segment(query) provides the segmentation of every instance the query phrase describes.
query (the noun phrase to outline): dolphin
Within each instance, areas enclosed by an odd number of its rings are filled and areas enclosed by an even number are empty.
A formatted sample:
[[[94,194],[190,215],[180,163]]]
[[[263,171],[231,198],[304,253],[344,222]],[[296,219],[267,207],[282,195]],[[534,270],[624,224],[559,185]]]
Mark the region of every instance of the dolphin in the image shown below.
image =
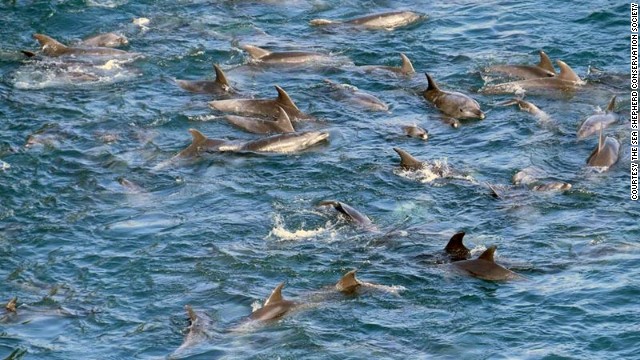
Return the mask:
[[[547,54],[543,51],[539,51],[540,61],[536,66],[524,65],[500,65],[487,68],[486,71],[492,73],[502,73],[512,77],[524,79],[531,79],[555,76],[555,70]]]
[[[361,213],[352,207],[344,203],[338,201],[330,200],[320,201],[319,206],[332,206],[336,210],[342,214],[346,218],[350,221],[357,223],[360,227],[371,229],[375,227],[370,219],[365,215]]]
[[[607,170],[618,161],[619,156],[620,144],[617,139],[607,136],[605,139],[601,127],[598,145],[592,152],[587,161],[588,166],[595,167],[601,167]]]
[[[268,116],[275,118],[279,116],[279,111],[278,106],[282,107],[287,113],[291,120],[311,119],[312,117],[300,111],[286,92],[280,86],[275,86],[279,96],[275,99],[236,99],[218,100],[209,102],[209,106],[214,109],[224,112],[229,112],[241,114]]]
[[[318,62],[325,61],[331,57],[324,54],[313,52],[294,51],[288,52],[271,52],[265,49],[251,45],[243,45],[242,48],[247,51],[253,60],[263,63],[274,64],[299,64],[311,62]]]
[[[73,56],[109,56],[113,55],[117,56],[132,55],[122,50],[103,47],[69,47],[62,44],[49,36],[41,34],[34,34],[33,36],[40,44],[42,48],[42,52],[46,55],[51,57],[55,57],[68,55]]]
[[[335,24],[345,24],[363,27],[369,29],[380,29],[391,30],[411,24],[425,18],[425,15],[409,11],[397,11],[393,12],[390,12],[375,14],[343,21],[335,21],[324,19],[314,19],[310,21],[310,25],[317,26]]]
[[[213,65],[216,76],[216,80],[198,80],[194,81],[190,80],[181,80],[177,79],[175,80],[178,85],[185,90],[196,93],[203,93],[220,95],[235,92],[231,87],[222,69],[216,64]]]
[[[362,286],[362,284],[355,276],[357,270],[351,270],[344,275],[335,285],[336,290],[345,294],[351,294],[356,292],[358,288]]]
[[[411,137],[418,138],[424,140],[428,140],[428,131],[422,128],[415,125],[411,125],[407,126],[402,126],[403,131],[406,136]]]
[[[541,120],[545,121],[550,119],[549,115],[532,103],[524,100],[520,98],[514,98],[498,104],[504,106],[517,105],[521,111],[527,112],[531,114]]]
[[[397,74],[406,75],[410,75],[416,72],[410,60],[404,53],[400,53],[401,59],[402,59],[402,63],[401,67],[385,66],[371,65],[359,66],[366,71],[371,71],[380,69],[381,70],[389,71]]]
[[[485,250],[477,259],[453,262],[451,266],[466,273],[471,276],[490,281],[499,281],[519,279],[521,276],[497,264],[494,259],[494,254],[496,250],[496,246],[494,245]]]
[[[465,236],[465,232],[458,232],[451,237],[444,250],[448,255],[452,262],[456,261],[467,260],[470,256],[470,250],[464,246],[463,241],[463,237]]]
[[[616,99],[615,94],[611,99],[607,107],[606,112],[589,116],[581,125],[577,133],[578,139],[583,139],[593,134],[597,133],[598,129],[603,128],[603,129],[614,123],[618,120],[618,115],[614,112]]]
[[[6,311],[12,313],[16,313],[17,309],[17,297],[13,297],[13,298],[9,300],[7,304],[5,306]]]
[[[206,313],[194,311],[190,305],[185,305],[185,311],[187,312],[189,324],[187,333],[180,347],[174,351],[174,354],[178,353],[209,338],[210,336],[208,329],[210,328],[212,321],[210,317]]]
[[[139,185],[123,177],[119,177],[117,180],[120,185],[130,193],[142,193],[146,192],[144,188],[143,188]]]
[[[560,70],[560,74],[553,77],[548,77],[515,81],[485,86],[480,91],[486,94],[494,94],[515,93],[524,91],[537,90],[544,92],[549,90],[570,91],[578,89],[585,84],[580,78],[567,64],[560,60],[556,60]]]
[[[105,33],[90,37],[81,41],[81,45],[89,47],[116,47],[128,45],[129,41],[124,35],[113,33]]]
[[[255,310],[248,318],[252,320],[266,321],[276,319],[284,315],[300,304],[283,298],[281,293],[284,283],[280,283],[272,292],[265,302],[262,308]]]
[[[474,118],[485,119],[485,114],[481,111],[479,103],[468,96],[458,92],[454,92],[442,91],[428,73],[425,73],[428,81],[428,87],[423,93],[424,98],[432,103],[442,112],[446,115],[456,119],[476,119]]]
[[[405,151],[399,148],[392,148],[400,156],[401,160],[400,166],[404,170],[418,170],[422,169],[425,165],[425,163],[421,162]]]
[[[273,120],[268,120],[250,117],[246,117],[231,115],[225,116],[226,121],[233,125],[250,133],[263,134],[286,133],[291,133],[295,131],[290,119],[285,111],[281,106],[276,106],[279,110],[279,115],[277,119]]]
[[[558,182],[551,182],[549,183],[545,183],[536,185],[531,188],[531,190],[536,191],[542,192],[551,191],[565,191],[569,190],[573,187],[570,183]]]
[[[388,111],[389,108],[387,104],[386,104],[376,97],[360,90],[356,87],[345,84],[337,84],[327,79],[323,80],[333,89],[337,90],[339,93],[351,103],[358,106],[371,111]]]

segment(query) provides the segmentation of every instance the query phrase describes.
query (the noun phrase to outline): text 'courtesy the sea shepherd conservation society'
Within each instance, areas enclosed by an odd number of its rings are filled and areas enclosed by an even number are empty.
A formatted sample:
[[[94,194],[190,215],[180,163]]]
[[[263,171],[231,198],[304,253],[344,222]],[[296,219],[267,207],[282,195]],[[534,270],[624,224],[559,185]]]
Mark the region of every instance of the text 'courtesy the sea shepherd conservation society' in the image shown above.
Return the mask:
[[[638,112],[638,87],[639,83],[638,64],[638,3],[631,3],[630,8],[631,27],[630,25],[631,35],[630,39],[631,51],[630,57],[631,65],[631,108],[630,112],[631,130],[631,145],[630,152],[631,156],[630,169],[630,196],[632,200],[638,201]]]

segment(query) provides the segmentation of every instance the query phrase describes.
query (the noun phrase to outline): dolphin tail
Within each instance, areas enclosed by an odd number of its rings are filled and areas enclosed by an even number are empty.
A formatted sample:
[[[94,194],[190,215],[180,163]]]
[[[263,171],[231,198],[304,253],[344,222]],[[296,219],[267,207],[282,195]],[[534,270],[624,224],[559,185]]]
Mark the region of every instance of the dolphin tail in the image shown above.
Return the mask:
[[[426,90],[427,91],[433,90],[437,91],[441,91],[440,90],[436,83],[428,73],[425,73],[426,77],[428,81],[428,86]]]
[[[220,67],[216,64],[213,65],[216,76],[215,82],[219,84],[224,86],[229,87],[229,84],[227,79],[224,73]]]
[[[336,22],[331,20],[325,19],[314,19],[310,21],[309,24],[313,26],[320,26],[332,24],[338,23]]]
[[[468,249],[464,246],[463,241],[463,237],[465,236],[465,232],[458,232],[452,236],[445,248],[446,253],[454,253],[460,251],[468,251]]]
[[[278,94],[277,102],[284,108],[291,108],[296,110],[299,111],[298,107],[295,105],[293,101],[287,93],[287,92],[277,85],[275,85]]]
[[[281,294],[282,289],[284,286],[284,282],[283,282],[276,286],[276,287],[265,301],[264,306],[277,303],[283,301],[282,292]]]
[[[611,99],[607,107],[606,111],[609,112],[613,112],[615,108],[616,102],[616,97],[614,94]]]
[[[541,50],[539,53],[540,57],[540,61],[537,66],[541,68],[549,71],[553,73],[554,74],[556,73],[552,63],[550,59],[547,54],[543,51]]]
[[[255,59],[259,59],[268,55],[272,52],[269,52],[269,51],[256,46],[250,45],[245,45],[241,48],[248,52],[251,57]]]
[[[295,130],[289,117],[285,110],[282,107],[278,106],[279,114],[277,120],[276,118],[276,122],[284,132],[295,132]]]
[[[406,75],[412,74],[416,72],[411,62],[407,56],[403,53],[399,53],[402,59],[402,63],[401,72]]]
[[[495,245],[492,245],[479,256],[478,259],[487,260],[485,261],[495,262],[494,258],[494,254],[497,248]]]
[[[560,71],[559,78],[563,80],[576,82],[580,82],[582,81],[578,75],[564,62],[560,60],[557,60],[557,63],[560,68]]]
[[[356,289],[357,285],[358,286],[362,284],[356,279],[355,275],[357,270],[351,270],[344,275],[336,284],[335,286],[338,291],[347,293],[352,292]]]
[[[422,167],[423,166],[422,162],[421,162],[405,151],[399,148],[393,148],[394,151],[400,156],[401,160],[401,167],[405,169],[416,170]]]

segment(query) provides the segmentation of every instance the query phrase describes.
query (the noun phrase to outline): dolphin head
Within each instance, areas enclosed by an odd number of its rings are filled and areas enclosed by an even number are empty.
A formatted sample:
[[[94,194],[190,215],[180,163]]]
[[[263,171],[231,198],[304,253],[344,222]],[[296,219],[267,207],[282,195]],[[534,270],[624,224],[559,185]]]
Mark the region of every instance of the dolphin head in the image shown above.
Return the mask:
[[[476,101],[472,99],[467,97],[465,100],[458,103],[458,113],[459,115],[455,118],[464,119],[482,119],[486,118],[484,112],[480,109],[480,105]]]

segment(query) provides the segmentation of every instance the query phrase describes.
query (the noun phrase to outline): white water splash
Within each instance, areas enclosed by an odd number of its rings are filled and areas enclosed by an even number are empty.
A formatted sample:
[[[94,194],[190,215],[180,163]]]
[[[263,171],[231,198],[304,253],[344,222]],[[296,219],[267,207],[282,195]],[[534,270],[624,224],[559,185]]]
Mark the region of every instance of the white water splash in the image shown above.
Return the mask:
[[[313,229],[305,229],[303,228],[295,230],[286,229],[283,219],[280,215],[274,215],[274,226],[267,236],[267,238],[274,237],[280,240],[290,241],[294,241],[311,238],[314,238],[327,233],[330,239],[335,238],[335,233],[332,229],[331,223],[327,222],[324,227],[320,227]]]

